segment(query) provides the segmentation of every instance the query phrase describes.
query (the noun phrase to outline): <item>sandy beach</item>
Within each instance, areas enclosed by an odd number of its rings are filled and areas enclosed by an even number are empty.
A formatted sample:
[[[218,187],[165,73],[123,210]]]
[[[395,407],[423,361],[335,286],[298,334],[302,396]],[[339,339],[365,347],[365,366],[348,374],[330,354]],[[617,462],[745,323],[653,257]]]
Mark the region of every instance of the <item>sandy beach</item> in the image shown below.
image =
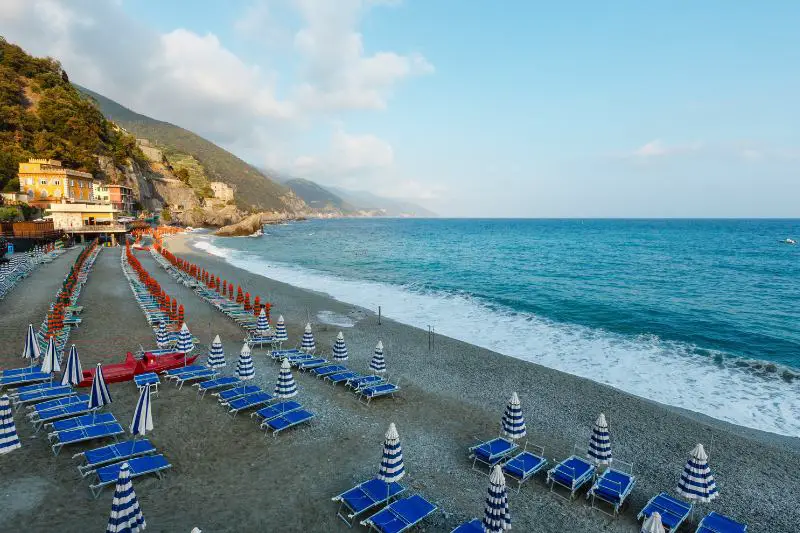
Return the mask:
[[[167,241],[172,252],[270,300],[275,319],[281,313],[287,321],[291,346],[298,342],[306,318],[310,315],[319,349],[328,356],[337,331],[344,330],[352,369],[365,371],[377,340],[383,341],[390,378],[403,388],[396,398],[378,399],[368,406],[358,403],[352,393],[296,372],[301,402],[317,416],[311,425],[267,439],[247,414],[232,420],[212,398],[197,400],[193,389],[163,384],[153,404],[155,429],[149,438],[173,465],[164,480],[142,477],[133,482],[150,531],[190,531],[195,525],[204,531],[347,531],[330,499],[377,472],[384,433],[390,422],[398,424],[407,474],[403,484],[437,504],[440,510],[422,524],[421,531],[449,531],[461,522],[482,515],[488,476],[471,470],[466,447],[498,434],[500,418],[510,393],[518,391],[528,428],[528,442],[542,445],[549,460],[567,457],[576,443],[585,451],[593,420],[603,411],[610,423],[615,458],[633,463],[637,483],[619,519],[591,510],[582,497],[571,503],[550,493],[540,476],[509,496],[515,531],[547,532],[638,531],[635,516],[649,498],[662,490],[673,493],[688,453],[699,441],[706,445],[721,496],[695,512],[695,520],[712,509],[747,523],[752,532],[791,532],[800,520],[797,501],[800,440],[739,427],[648,401],[599,384],[440,336],[429,352],[427,332],[386,319],[381,322],[369,311],[247,272],[187,246],[185,235]],[[114,488],[109,487],[96,501],[89,498],[88,480],[80,478],[70,455],[93,446],[71,447],[56,457],[20,414],[15,421],[24,447],[0,459],[0,531],[98,531],[105,528]],[[153,333],[135,302],[120,268],[120,248],[103,248],[81,296],[83,324],[71,334],[85,369],[96,362],[121,361],[127,351],[155,346]],[[0,368],[20,367],[25,325],[39,323],[77,252],[72,251],[52,264],[42,266],[0,303]],[[188,289],[177,283],[144,251],[135,254],[168,293],[185,306],[188,327],[203,344],[220,334],[228,363],[223,373],[232,373],[243,337],[242,330]],[[110,409],[127,428],[138,393],[131,382],[109,385],[114,401]],[[257,383],[271,391],[279,369],[260,348],[253,351]],[[321,322],[319,316],[349,317],[354,327],[342,328]]]

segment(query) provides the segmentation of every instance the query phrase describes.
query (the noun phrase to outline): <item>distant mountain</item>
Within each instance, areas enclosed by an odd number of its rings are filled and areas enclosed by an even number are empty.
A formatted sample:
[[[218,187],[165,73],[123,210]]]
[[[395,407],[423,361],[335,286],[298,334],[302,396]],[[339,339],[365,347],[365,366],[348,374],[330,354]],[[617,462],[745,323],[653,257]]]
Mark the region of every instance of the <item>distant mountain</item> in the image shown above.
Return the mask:
[[[91,90],[75,85],[78,90],[95,100],[103,114],[123,128],[138,137],[147,139],[152,143],[169,151],[177,152],[188,155],[198,161],[209,181],[220,181],[236,187],[235,197],[239,205],[265,210],[295,212],[301,210],[305,207],[302,202],[293,197],[289,189],[271,179],[256,168],[216,145],[194,133],[178,126],[137,113]]]
[[[312,181],[300,178],[295,178],[282,181],[283,184],[293,190],[297,196],[301,198],[310,208],[325,210],[339,210],[345,213],[355,211],[355,207],[346,202],[338,195]]]
[[[387,216],[437,217],[437,214],[415,203],[405,200],[382,197],[366,191],[355,191],[329,186],[329,190],[343,199],[344,201],[361,209],[380,210]]]

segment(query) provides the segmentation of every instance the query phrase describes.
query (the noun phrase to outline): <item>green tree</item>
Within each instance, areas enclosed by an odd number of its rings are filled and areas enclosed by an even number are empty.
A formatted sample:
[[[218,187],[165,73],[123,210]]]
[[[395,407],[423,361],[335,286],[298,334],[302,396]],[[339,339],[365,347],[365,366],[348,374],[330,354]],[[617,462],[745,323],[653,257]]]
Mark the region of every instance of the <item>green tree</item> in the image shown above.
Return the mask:
[[[20,218],[20,211],[16,207],[12,206],[6,206],[4,207],[0,207],[0,221],[12,221],[16,220]]]
[[[188,185],[189,184],[190,176],[189,170],[185,168],[181,168],[176,171],[175,170],[175,175],[179,180]]]

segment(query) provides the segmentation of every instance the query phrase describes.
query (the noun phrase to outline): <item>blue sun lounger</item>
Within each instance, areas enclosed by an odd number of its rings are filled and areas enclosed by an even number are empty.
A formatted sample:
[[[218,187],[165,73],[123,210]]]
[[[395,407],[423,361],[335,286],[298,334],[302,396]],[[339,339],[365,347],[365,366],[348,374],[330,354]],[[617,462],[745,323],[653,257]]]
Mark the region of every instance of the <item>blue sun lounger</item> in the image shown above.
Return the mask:
[[[596,467],[583,457],[576,455],[572,455],[557,464],[547,472],[547,481],[553,493],[556,484],[568,490],[570,494],[569,499],[572,500],[579,489],[591,480]]]
[[[201,370],[205,367],[198,365],[191,365],[187,366],[169,370],[163,372],[163,375],[168,379],[174,379],[184,374],[185,374]]]
[[[75,394],[63,397],[38,403],[28,407],[32,410],[28,414],[28,418],[40,417],[43,411],[67,406],[78,403],[86,402],[90,399],[88,394]]]
[[[131,479],[148,474],[154,474],[161,479],[163,476],[162,472],[172,466],[162,454],[141,456],[127,460],[130,470],[130,475]],[[96,470],[97,482],[89,487],[95,499],[97,498],[105,486],[116,483],[122,465],[125,461],[101,467]]]
[[[298,349],[288,349],[284,350],[274,350],[269,353],[272,359],[280,360],[285,357],[289,357],[295,355],[304,354]]]
[[[534,451],[527,451],[527,443],[525,449],[521,452],[503,464],[502,469],[504,474],[508,477],[515,480],[518,483],[517,492],[519,492],[523,483],[529,480],[546,466],[548,462],[544,456],[544,448],[539,446],[530,446]]]
[[[647,519],[654,512],[659,512],[662,520],[662,524],[668,533],[676,531],[689,516],[692,510],[692,505],[671,496],[664,491],[650,499],[642,510],[637,516],[637,520]]]
[[[389,501],[407,489],[397,482],[389,483],[375,478],[358,485],[332,498],[332,502],[339,502],[338,517],[351,527],[357,517]]]
[[[44,426],[55,422],[64,418],[80,416],[89,412],[90,410],[88,401],[77,403],[75,403],[65,406],[42,411],[38,419],[32,420],[32,422],[37,432]]]
[[[247,342],[249,346],[253,346],[257,345],[262,348],[265,344],[270,345],[277,343],[276,337],[272,336],[255,336],[247,338]]]
[[[611,505],[614,513],[610,516],[617,516],[626,499],[633,489],[636,480],[632,473],[632,465],[615,460],[615,468],[608,468],[597,478],[587,494],[587,499],[591,497],[591,504],[593,509],[603,510],[595,505],[597,500],[603,501]],[[620,465],[625,465],[629,467],[627,472],[622,469]]]
[[[229,414],[234,418],[238,412],[269,403],[270,401],[274,400],[274,396],[263,391],[234,399],[227,404]]]
[[[28,366],[26,367],[7,369],[0,371],[0,377],[8,377],[17,376],[34,373],[39,371],[40,366]]]
[[[396,392],[400,390],[400,387],[391,383],[381,383],[381,384],[360,388],[355,391],[359,398],[359,400],[368,404],[370,403],[372,399],[379,397],[392,395]]]
[[[746,533],[747,529],[747,525],[736,521],[726,516],[713,512],[711,512],[703,518],[696,529],[695,533]]]
[[[201,380],[213,379],[218,373],[214,370],[209,368],[203,369],[195,372],[185,373],[178,376],[173,380],[178,388],[178,389],[182,389],[183,385],[189,382]]]
[[[65,431],[59,431],[50,435],[51,442],[55,436],[55,441],[51,445],[54,455],[58,455],[62,447],[66,445],[76,444],[101,438],[114,437],[125,432],[119,423],[114,422],[112,423],[99,424]]]
[[[25,405],[72,395],[74,392],[71,386],[62,386],[43,390],[20,394],[17,399],[16,406]]]
[[[314,355],[306,353],[301,353],[292,355],[285,357],[289,362],[292,366],[296,366],[300,362],[316,359]]]
[[[380,533],[401,533],[408,530],[416,525],[429,515],[436,511],[437,507],[418,494],[395,501],[382,510],[361,522],[361,524]]]
[[[277,417],[265,421],[262,425],[267,431],[272,431],[273,436],[277,436],[278,433],[282,431],[298,425],[302,423],[311,421],[315,416],[314,414],[304,409],[298,409]]]
[[[0,378],[0,388],[17,386],[50,380],[52,377],[50,374],[37,371],[35,372]]]
[[[247,385],[243,386],[237,386],[233,388],[218,392],[213,394],[214,396],[218,397],[220,403],[225,404],[237,398],[256,393],[261,391],[260,387],[253,385]]]
[[[238,378],[229,376],[222,377],[198,383],[194,383],[192,386],[198,388],[198,397],[204,397],[206,393],[210,391],[234,387],[235,386],[241,383],[241,382]]]
[[[282,401],[271,406],[265,407],[251,414],[251,417],[257,417],[262,421],[261,428],[264,428],[264,422],[280,416],[282,416],[292,411],[302,408],[302,405],[296,401]]]
[[[502,461],[516,451],[519,447],[516,443],[508,439],[502,437],[498,437],[469,448],[469,457],[473,459],[473,463],[472,467],[475,471],[477,463],[481,463],[491,468]]]
[[[15,398],[24,393],[34,392],[42,390],[55,388],[63,386],[59,381],[50,381],[46,382],[41,382],[33,384],[20,387],[13,390],[8,393],[10,397]]]
[[[153,453],[157,450],[148,439],[140,439],[138,440],[129,440],[85,451],[74,455],[72,459],[80,457],[85,459],[86,463],[77,467],[82,477],[85,477],[100,467],[107,464],[121,461],[135,457],[146,455]]]
[[[66,431],[90,426],[118,422],[112,413],[91,413],[93,414],[82,415],[62,420],[55,421],[49,424],[53,430],[50,434],[51,436],[60,431]]]
[[[347,370],[345,371],[337,372],[324,377],[325,380],[330,381],[334,385],[346,382],[351,379],[360,375],[356,372]]]
[[[386,379],[380,376],[374,375],[367,375],[352,378],[346,382],[347,386],[356,390],[363,387],[371,386],[380,384],[386,381]]]
[[[474,519],[458,526],[450,532],[453,533],[483,533],[484,531],[481,519]]]
[[[139,374],[134,376],[134,380],[137,388],[142,388],[147,385],[151,385],[151,389],[153,388],[157,388],[160,382],[158,375],[154,372],[146,372],[148,373]]]
[[[320,378],[339,372],[348,370],[345,366],[336,364],[329,364],[327,365],[320,366],[310,370],[313,374]]]
[[[323,358],[314,358],[298,362],[296,366],[300,371],[310,370],[327,364],[329,362]]]

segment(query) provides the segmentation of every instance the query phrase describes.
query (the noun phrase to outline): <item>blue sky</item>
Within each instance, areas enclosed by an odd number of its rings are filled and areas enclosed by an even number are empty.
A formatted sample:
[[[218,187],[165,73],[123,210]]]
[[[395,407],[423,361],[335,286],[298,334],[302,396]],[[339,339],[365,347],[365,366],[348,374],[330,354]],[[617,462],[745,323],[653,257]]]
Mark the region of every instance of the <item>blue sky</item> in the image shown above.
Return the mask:
[[[72,78],[140,112],[181,124],[221,144],[252,163],[329,184],[413,199],[444,215],[539,217],[800,216],[798,167],[800,162],[799,106],[800,4],[785,2],[710,1],[698,2],[504,2],[501,8],[479,1],[273,0],[210,2],[127,0],[118,5],[82,0],[67,2],[9,0],[19,8],[0,7],[0,32],[33,52],[60,57]],[[99,24],[80,24],[86,17],[115,26],[131,45],[98,46]],[[25,26],[19,13],[39,16],[47,12],[61,22],[54,28]],[[244,71],[246,83],[234,81]]]

